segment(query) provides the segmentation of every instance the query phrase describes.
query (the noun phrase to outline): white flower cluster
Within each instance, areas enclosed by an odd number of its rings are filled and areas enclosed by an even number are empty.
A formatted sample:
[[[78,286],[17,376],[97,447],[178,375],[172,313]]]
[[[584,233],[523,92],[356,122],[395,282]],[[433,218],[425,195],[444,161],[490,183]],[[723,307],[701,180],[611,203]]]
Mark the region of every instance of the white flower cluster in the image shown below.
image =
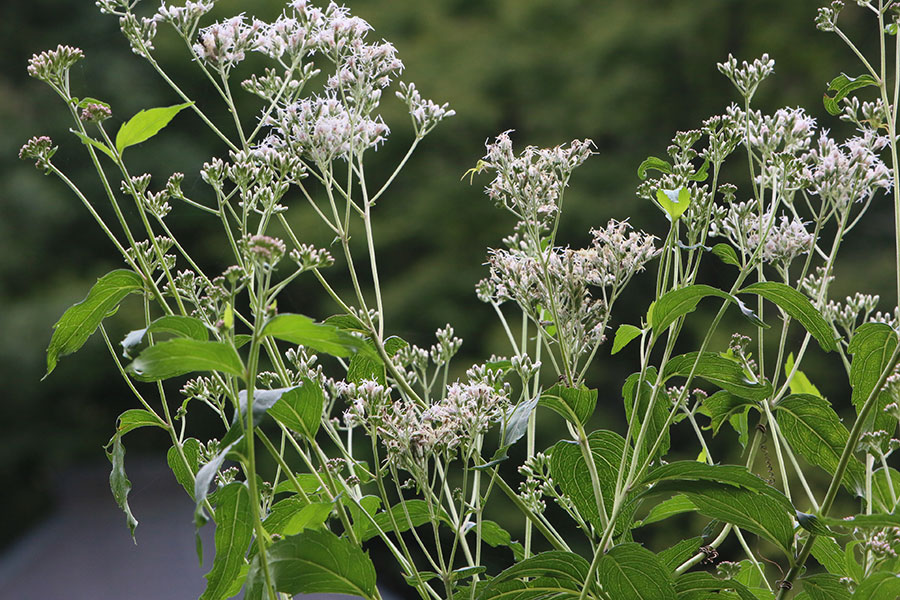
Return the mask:
[[[804,155],[802,177],[809,187],[810,193],[817,195],[824,202],[831,202],[840,210],[848,208],[852,203],[870,199],[880,189],[888,189],[892,182],[892,173],[878,155],[889,143],[887,137],[879,136],[871,131],[865,131],[862,135],[851,138],[839,146],[825,131],[819,136],[817,146]]]
[[[799,218],[782,215],[775,222],[771,212],[764,213],[761,219],[756,209],[756,204],[749,202],[733,202],[727,207],[716,207],[710,223],[710,235],[726,238],[748,258],[754,253],[760,244],[759,259],[763,262],[786,268],[797,257],[810,251],[814,242],[813,235],[807,231],[805,224]],[[765,238],[760,240],[762,234]]]
[[[262,27],[262,23],[256,20],[248,23],[242,14],[200,29],[198,42],[193,45],[193,50],[200,59],[213,67],[225,70],[244,60],[247,52],[255,49],[256,35]]]
[[[749,63],[745,60],[739,65],[735,57],[730,54],[724,63],[717,63],[718,70],[727,76],[735,86],[743,97],[749,99],[754,95],[759,85],[763,80],[774,72],[775,61],[765,54]]]
[[[592,229],[593,243],[589,248],[579,251],[586,261],[588,283],[599,287],[622,288],[634,274],[642,270],[645,264],[658,253],[655,245],[656,237],[639,231],[630,231],[632,226],[626,221],[610,220],[604,229]]]
[[[499,206],[504,206],[521,220],[544,222],[551,220],[558,210],[558,201],[573,170],[582,164],[591,154],[592,140],[574,140],[567,146],[562,145],[552,148],[542,149],[532,146],[527,147],[516,157],[508,131],[499,135],[493,143],[486,144],[486,153],[480,165],[482,169],[490,169],[496,172],[495,178],[486,189],[487,195]]]
[[[195,29],[201,18],[213,8],[214,4],[214,0],[198,0],[200,1],[187,0],[183,6],[174,6],[168,5],[163,2],[158,9],[154,19],[157,23],[168,23],[186,36],[192,36]]]

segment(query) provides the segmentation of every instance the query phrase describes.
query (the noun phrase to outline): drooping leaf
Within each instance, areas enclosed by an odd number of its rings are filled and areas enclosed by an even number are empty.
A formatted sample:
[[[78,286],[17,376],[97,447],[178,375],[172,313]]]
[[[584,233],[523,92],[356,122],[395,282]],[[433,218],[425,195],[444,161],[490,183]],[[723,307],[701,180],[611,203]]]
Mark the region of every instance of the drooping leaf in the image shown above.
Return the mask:
[[[171,106],[146,109],[140,111],[120,127],[115,139],[116,149],[120,155],[126,148],[143,142],[154,136],[167,125],[183,109],[191,106],[194,102],[190,102]]]
[[[638,177],[642,180],[646,180],[649,170],[655,170],[667,174],[672,173],[672,166],[668,161],[654,156],[650,156],[641,163],[637,171]]]
[[[246,485],[242,482],[232,482],[221,489],[217,495],[216,514],[215,545],[216,551],[211,571],[206,574],[207,586],[199,600],[224,600],[241,572],[241,568],[244,564],[244,556],[252,539],[253,529],[249,495]]]
[[[897,336],[891,327],[882,323],[865,323],[857,329],[848,347],[848,352],[853,356],[850,373],[850,381],[852,388],[851,400],[858,414],[879,380],[881,374],[889,365],[890,357],[898,343]],[[890,401],[890,395],[879,391],[879,397],[864,426],[865,431],[882,429],[893,432],[894,424],[893,417],[884,412],[884,408]]]
[[[143,281],[141,276],[132,271],[123,269],[111,272],[98,279],[84,300],[67,309],[54,327],[54,331],[47,352],[47,371],[45,377],[53,371],[59,358],[77,352],[99,326],[103,319],[118,306],[127,295],[143,290]]]
[[[325,323],[316,323],[311,318],[298,314],[281,314],[270,319],[263,328],[262,335],[274,337],[291,343],[308,347],[319,352],[323,352],[338,357],[347,357],[358,351],[363,352],[376,360],[381,360],[376,353],[366,345],[362,339],[353,335],[334,325]]]
[[[124,464],[125,450],[121,439],[121,435],[116,434],[111,441],[112,449],[111,451],[107,445],[106,452],[107,456],[111,463],[112,467],[109,479],[111,490],[114,498],[119,506],[125,514],[127,524],[133,539],[135,535],[135,529],[138,524],[138,522],[132,513],[128,502],[127,497],[131,489],[131,484],[124,470]]]
[[[828,401],[821,397],[805,394],[791,394],[780,401],[776,406],[776,420],[783,435],[793,449],[809,462],[822,468],[830,474],[834,474],[845,446],[849,439],[849,433],[842,423]],[[843,485],[853,494],[860,495],[864,492],[865,467],[856,457],[851,457],[842,481]]]
[[[269,415],[290,429],[302,434],[308,439],[314,439],[319,427],[322,417],[325,399],[323,390],[317,383],[307,378],[302,378],[300,386],[287,390],[268,410]]]
[[[167,463],[175,476],[178,483],[182,485],[192,499],[194,499],[195,487],[195,478],[199,467],[200,445],[199,441],[194,438],[187,438],[182,445],[181,454],[175,446],[170,447],[167,453]],[[184,457],[182,460],[182,453]]]
[[[674,221],[680,218],[689,206],[692,200],[690,190],[687,188],[682,187],[674,190],[666,190],[660,189],[657,191],[656,198],[660,206],[667,214],[670,220]]]
[[[209,495],[209,489],[213,482],[215,477],[225,460],[227,455],[237,442],[235,442],[226,446],[217,454],[204,465],[198,469],[194,482],[194,490],[193,495],[195,503],[195,524],[197,528],[205,524],[207,517],[203,509],[203,504]]]
[[[79,131],[70,128],[69,131],[75,135],[86,145],[91,146],[99,150],[113,160],[115,160],[115,156],[110,148],[106,144]]]
[[[603,587],[612,597],[623,600],[670,600],[675,597],[675,590],[670,572],[655,554],[638,544],[630,542],[615,546],[601,558],[597,569],[598,577]]]
[[[574,553],[561,551],[550,551],[541,553],[517,563],[500,573],[485,586],[478,596],[478,600],[487,600],[504,597],[503,592],[505,588],[504,584],[522,578],[542,578],[552,579],[560,592],[573,591],[580,592],[588,575],[589,565],[584,558]]]
[[[138,356],[126,369],[135,379],[142,381],[155,381],[167,379],[193,372],[216,371],[242,377],[244,369],[241,359],[233,347],[224,342],[206,342],[185,338],[176,338],[155,344],[143,350]]]
[[[508,449],[525,435],[527,431],[527,426],[531,416],[542,397],[535,397],[520,402],[509,410],[507,418],[505,419],[501,445],[504,450]]]
[[[255,389],[253,395],[252,417],[253,427],[259,426],[276,403],[287,393],[294,391],[298,386],[293,387],[270,389]],[[238,399],[239,411],[234,413],[231,426],[221,440],[219,444],[226,445],[231,444],[239,439],[244,433],[247,423],[247,389],[238,391]]]
[[[540,395],[539,405],[550,408],[574,424],[584,424],[593,413],[597,402],[598,391],[589,389],[583,386],[579,388],[568,387],[561,384],[557,384]]]
[[[752,293],[760,296],[774,303],[788,315],[802,325],[818,342],[821,348],[828,352],[836,350],[837,346],[832,329],[819,312],[805,295],[793,288],[785,284],[777,282],[758,282],[743,288],[739,293]]]
[[[601,522],[589,472],[580,445],[565,441],[559,441],[551,450],[550,471],[553,479],[573,502],[581,515],[596,527],[601,529]],[[625,440],[617,433],[605,430],[597,430],[588,435],[588,442],[595,464],[602,494],[607,511],[612,507],[617,472],[625,447]],[[624,511],[621,515],[621,523],[617,523],[617,530],[628,527],[630,523],[630,511]]]
[[[657,372],[655,367],[648,367],[642,385],[638,388],[641,372],[634,373],[627,378],[622,389],[622,394],[627,421],[631,423],[632,439],[630,440],[633,445],[637,445],[637,438],[647,411],[652,394],[652,388],[649,382],[657,380]],[[641,446],[639,454],[639,460],[644,463],[651,445],[661,434],[662,438],[656,453],[657,456],[665,456],[668,452],[670,445],[670,437],[668,429],[664,429],[668,414],[668,403],[659,392],[650,414],[645,437],[645,442]]]
[[[841,101],[854,91],[870,86],[878,86],[878,81],[872,76],[867,74],[863,74],[856,77],[851,77],[841,73],[830,82],[826,91],[823,97],[823,102],[826,109],[830,115],[835,116],[839,115],[842,111],[841,106]],[[833,95],[828,94],[833,91]]]
[[[642,333],[641,329],[635,326],[627,324],[623,324],[618,327],[615,335],[613,345],[611,350],[611,354],[616,354]]]
[[[131,358],[133,349],[139,345],[148,333],[170,333],[180,337],[184,337],[200,341],[209,341],[209,332],[204,323],[196,318],[179,315],[166,315],[152,322],[149,327],[132,331],[122,340],[123,356],[127,358]]]
[[[352,528],[356,536],[358,537],[368,530],[375,515],[381,505],[381,500],[378,496],[368,495],[359,499],[358,503],[345,496],[341,498],[346,507],[347,506],[352,522]]]
[[[338,537],[329,531],[307,529],[300,533],[275,542],[267,550],[267,562],[276,591],[290,595],[305,594],[346,594],[371,599],[376,598],[376,574],[374,566],[367,553],[347,539]],[[259,555],[252,562],[248,576],[246,596],[250,598],[259,597],[264,584]]]
[[[711,252],[720,259],[723,263],[735,266],[739,268],[742,266],[733,247],[725,243],[718,243],[712,247]]]
[[[160,418],[146,410],[142,409],[131,409],[120,414],[117,420],[116,435],[120,437],[135,429],[149,426],[165,428],[165,423]]]
[[[800,580],[803,589],[809,596],[810,600],[850,600],[851,594],[847,586],[839,580],[842,578],[838,575],[829,573],[824,573],[805,577]]]
[[[694,376],[705,380],[735,395],[749,400],[760,401],[770,396],[773,390],[771,384],[767,381],[760,382],[749,380],[739,363],[711,352],[698,353],[693,352],[673,357],[666,365],[663,376],[664,380],[676,376],[687,377],[694,368]]]
[[[895,599],[900,596],[900,574],[897,574],[885,571],[876,571],[859,584],[852,596],[852,600],[884,600]]]

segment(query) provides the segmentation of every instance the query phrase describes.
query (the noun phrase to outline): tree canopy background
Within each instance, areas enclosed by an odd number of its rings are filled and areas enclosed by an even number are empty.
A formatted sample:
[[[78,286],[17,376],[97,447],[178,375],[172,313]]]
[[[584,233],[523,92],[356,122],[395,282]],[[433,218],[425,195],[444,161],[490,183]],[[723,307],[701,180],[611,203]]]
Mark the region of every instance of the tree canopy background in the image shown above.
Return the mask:
[[[837,39],[817,31],[812,22],[820,2],[807,0],[657,0],[653,2],[570,0],[350,0],[351,10],[374,25],[374,35],[395,43],[406,66],[402,80],[414,81],[423,94],[458,111],[428,138],[376,210],[376,229],[389,330],[413,342],[427,346],[435,329],[449,322],[466,341],[456,365],[463,367],[505,349],[493,312],[475,298],[473,287],[483,275],[486,247],[499,245],[514,223],[481,193],[487,177],[460,180],[483,154],[485,140],[512,128],[517,145],[552,146],[585,136],[595,141],[598,154],[576,172],[567,197],[560,239],[577,246],[589,240],[588,230],[616,217],[659,236],[666,231],[664,216],[635,195],[637,165],[649,155],[663,156],[674,132],[694,128],[738,98],[714,64],[732,53],[743,61],[768,52],[776,61],[776,73],[757,94],[756,107],[805,106],[828,129],[844,126],[823,111],[821,98],[828,81],[842,71],[857,75],[855,59]],[[73,69],[73,94],[101,98],[113,105],[114,127],[141,109],[180,101],[145,62],[131,53],[113,18],[99,14],[92,1],[11,0],[0,6],[0,365],[3,462],[0,480],[10,482],[4,496],[6,518],[0,526],[0,545],[8,542],[48,509],[54,472],[77,461],[100,460],[118,414],[134,405],[98,334],[42,383],[51,326],[67,307],[82,299],[98,276],[122,265],[83,207],[62,184],[15,159],[19,146],[31,135],[50,135],[61,148],[54,161],[93,198],[103,197],[83,147],[68,131],[67,112],[49,88],[25,74],[29,56],[62,43],[82,47],[87,57]],[[134,172],[150,172],[158,185],[173,171],[184,171],[187,195],[207,193],[197,171],[204,161],[225,151],[187,111],[157,138],[133,152]],[[892,234],[889,203],[884,201],[869,214],[865,239],[838,270],[840,292],[890,290]],[[634,366],[625,352],[610,359],[607,346],[595,362],[590,377],[602,397],[595,423],[620,420],[620,387]],[[157,57],[189,95],[214,111],[215,98],[188,59],[177,36],[163,28],[156,39]],[[189,233],[201,259],[224,268],[217,224],[181,204],[166,221],[178,231]],[[405,150],[411,137],[402,103],[387,94],[382,109],[393,135],[374,157],[373,179],[381,182]],[[337,310],[310,280],[294,283],[286,301],[321,319]],[[278,0],[220,0],[211,16],[219,19],[245,10],[263,18],[276,16],[283,6]],[[638,322],[647,307],[640,294],[653,284],[647,276],[636,283],[633,298],[622,302],[613,323]],[[804,368],[823,390],[845,394],[846,384],[827,363]],[[289,214],[312,243],[330,242],[299,200]],[[108,326],[117,340],[140,321],[138,305],[126,305]],[[130,436],[129,455],[165,449],[166,440],[138,432]],[[840,18],[852,34],[862,11],[850,6]],[[688,322],[700,328],[705,318],[699,314]],[[708,277],[720,277],[713,264]]]

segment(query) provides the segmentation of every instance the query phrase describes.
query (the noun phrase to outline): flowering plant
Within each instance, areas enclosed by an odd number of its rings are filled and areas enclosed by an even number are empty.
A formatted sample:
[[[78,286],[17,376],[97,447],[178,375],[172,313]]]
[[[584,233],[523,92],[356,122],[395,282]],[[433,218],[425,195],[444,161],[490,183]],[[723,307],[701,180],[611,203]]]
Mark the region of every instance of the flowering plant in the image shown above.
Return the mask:
[[[424,598],[616,599],[787,598],[878,599],[900,596],[900,472],[890,466],[900,414],[898,309],[877,313],[879,296],[856,294],[841,302],[831,299],[835,262],[843,242],[880,195],[894,196],[900,298],[900,183],[896,181],[900,2],[856,0],[876,23],[881,55],[871,63],[839,28],[840,0],[818,11],[817,26],[835,33],[861,59],[863,75],[835,77],[826,91],[825,108],[856,131],[838,142],[800,107],[764,114],[751,104],[758,88],[775,68],[769,56],[740,64],[733,56],[718,66],[742,99],[694,130],[676,133],[665,159],[651,156],[640,167],[638,195],[654,204],[669,223],[660,239],[618,219],[591,230],[591,244],[575,250],[558,239],[564,196],[573,173],[593,154],[590,140],[516,151],[509,131],[492,140],[470,175],[491,174],[486,196],[518,221],[512,233],[487,254],[487,275],[477,286],[477,296],[494,310],[509,342],[509,357],[492,357],[451,382],[451,364],[462,343],[448,324],[427,349],[390,334],[381,291],[372,212],[423,138],[454,111],[422,97],[413,83],[398,83],[395,95],[407,105],[414,136],[409,150],[384,183],[373,187],[365,161],[391,134],[378,109],[403,67],[391,43],[373,41],[368,24],[336,3],[320,8],[295,0],[271,23],[241,15],[202,27],[213,0],[161,5],[152,16],[139,17],[133,0],[99,0],[100,11],[116,16],[132,49],[158,72],[182,103],[140,111],[111,135],[105,124],[113,114],[108,103],[71,95],[69,70],[84,54],[66,45],[34,56],[27,69],[63,98],[115,215],[111,223],[52,160],[57,146],[46,136],[29,139],[20,154],[67,185],[85,206],[128,266],[104,275],[57,323],[47,352],[47,373],[99,329],[114,363],[141,406],[122,413],[108,447],[111,489],[133,532],[122,438],[138,427],[160,428],[171,438],[167,464],[196,504],[196,526],[214,520],[216,554],[202,599],[281,597],[327,591],[380,599],[368,548],[378,543],[392,555],[410,587]],[[183,110],[200,119],[221,142],[224,154],[203,164],[204,197],[188,198],[176,172],[155,192],[148,174],[131,174],[123,152],[158,135]],[[605,349],[635,354],[638,369],[623,380],[624,432],[585,429],[600,394],[585,384],[588,369]],[[234,120],[227,126],[214,120],[170,78],[153,54],[159,26],[171,27]],[[165,220],[174,209],[199,211],[221,222],[232,265],[218,274],[199,264]],[[849,431],[800,366],[816,345],[844,368],[855,417]],[[332,298],[339,313],[323,320],[278,311],[278,297],[302,276]],[[657,550],[639,544],[644,529],[685,512],[711,519],[703,534]],[[627,285],[653,264],[656,290],[640,324],[617,324],[612,310]],[[334,237],[335,253],[303,242],[284,215],[293,197],[308,203]],[[143,300],[145,321],[115,346],[102,322],[131,293]],[[695,351],[684,352],[680,334],[701,300],[715,297],[721,302]],[[250,52],[264,56],[270,66],[242,78],[240,88],[259,99],[257,116],[248,120],[235,108],[235,80]],[[547,409],[557,414],[569,435],[541,452],[536,447],[536,413]],[[668,462],[672,425],[689,427],[700,449],[698,459]],[[743,464],[719,464],[707,441],[725,430],[738,437]],[[221,438],[202,441],[189,435],[191,417],[204,406],[222,420]],[[488,503],[510,505],[522,519],[522,542],[485,514]],[[726,348],[715,347],[715,335],[729,310],[749,321]],[[698,282],[701,263],[716,261],[733,281],[727,290]],[[746,192],[723,180],[728,160],[747,164]],[[325,275],[337,263],[348,270],[353,293],[340,294]],[[809,482],[810,466],[825,470],[831,481],[823,496]],[[736,556],[708,571],[725,540],[736,540]],[[842,519],[830,514],[840,493],[859,513]],[[363,257],[350,245],[351,230],[365,239]],[[162,381],[182,382],[180,403]],[[864,102],[854,94],[869,87],[878,94]],[[584,534],[579,544],[566,534],[568,525]],[[127,219],[123,204],[132,202],[137,219]],[[273,461],[272,475],[260,468],[261,460]],[[518,460],[518,482],[506,468]]]

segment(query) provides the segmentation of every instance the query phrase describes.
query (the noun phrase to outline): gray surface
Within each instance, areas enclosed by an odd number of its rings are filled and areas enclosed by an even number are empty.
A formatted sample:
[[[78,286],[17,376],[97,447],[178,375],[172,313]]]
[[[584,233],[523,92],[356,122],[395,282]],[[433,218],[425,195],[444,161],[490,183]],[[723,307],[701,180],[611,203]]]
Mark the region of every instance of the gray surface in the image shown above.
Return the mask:
[[[126,459],[126,469],[133,486],[129,499],[133,512],[140,523],[137,529],[137,546],[132,542],[124,517],[110,494],[108,484],[109,463],[67,471],[59,480],[60,500],[54,513],[34,530],[16,543],[0,559],[0,598],[22,600],[177,600],[198,598],[205,588],[204,574],[212,566],[213,526],[207,525],[202,532],[205,554],[203,567],[198,565],[192,524],[193,504],[163,463],[152,463]],[[317,595],[307,599],[344,598],[348,596]]]

